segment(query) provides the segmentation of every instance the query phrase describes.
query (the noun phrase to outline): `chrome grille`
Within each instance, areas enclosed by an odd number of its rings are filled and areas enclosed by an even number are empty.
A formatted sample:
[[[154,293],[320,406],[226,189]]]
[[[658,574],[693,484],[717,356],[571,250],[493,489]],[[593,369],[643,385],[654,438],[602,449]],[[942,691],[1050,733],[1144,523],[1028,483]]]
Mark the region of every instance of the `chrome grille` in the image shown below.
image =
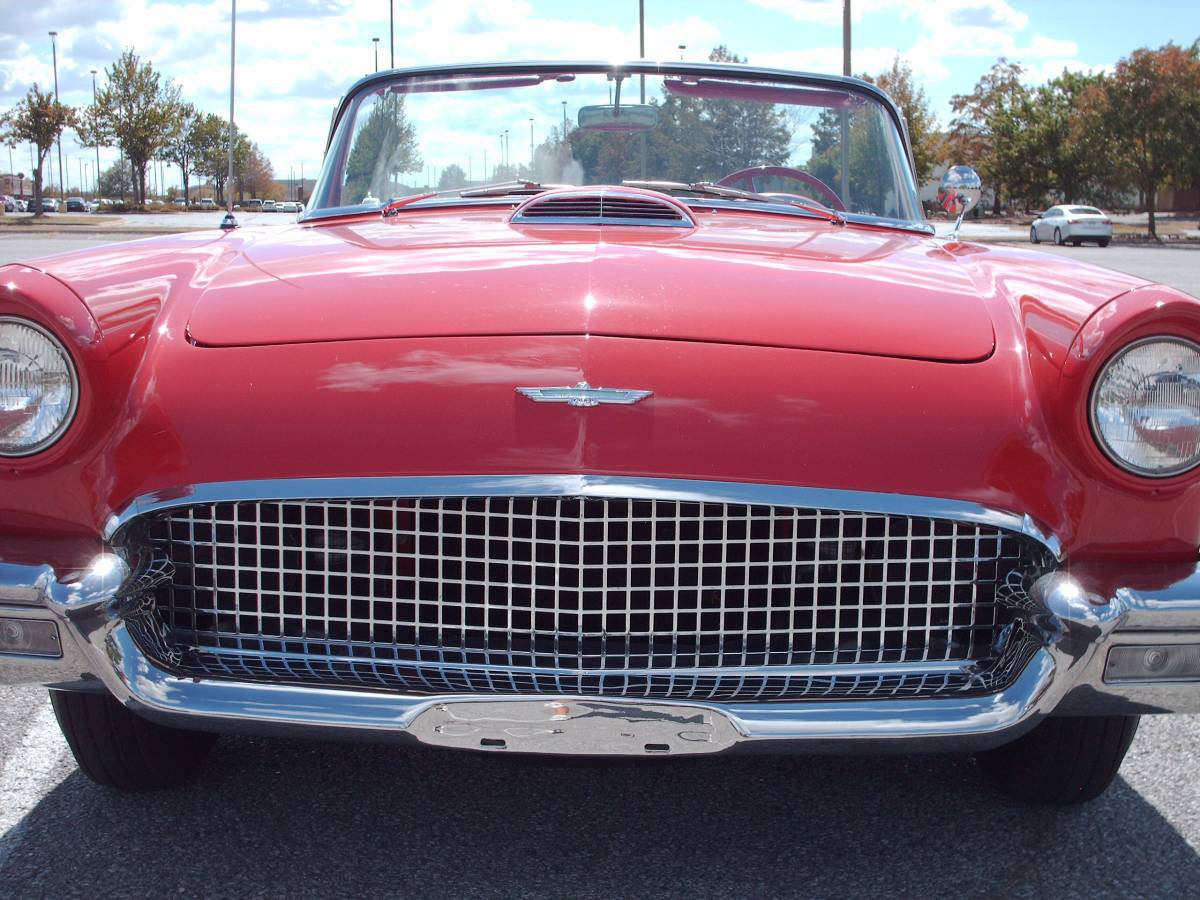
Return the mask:
[[[672,500],[506,496],[235,502],[182,507],[146,520],[141,538],[172,572],[154,588],[150,612],[135,625],[144,649],[161,662],[189,674],[435,692],[450,691],[563,693],[711,699],[926,695],[996,689],[1016,675],[1031,645],[1013,634],[1014,604],[1005,598],[1050,565],[1041,547],[1017,534],[982,525],[905,516],[802,508]]]

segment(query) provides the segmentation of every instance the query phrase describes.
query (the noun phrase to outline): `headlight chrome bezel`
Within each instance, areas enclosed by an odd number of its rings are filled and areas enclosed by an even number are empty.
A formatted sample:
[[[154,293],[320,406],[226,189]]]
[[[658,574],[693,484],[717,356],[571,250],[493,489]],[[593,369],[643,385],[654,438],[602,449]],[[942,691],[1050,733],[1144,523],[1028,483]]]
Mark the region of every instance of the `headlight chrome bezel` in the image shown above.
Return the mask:
[[[22,316],[8,315],[0,315],[0,325],[13,324],[35,331],[45,338],[65,360],[67,373],[70,381],[70,401],[65,415],[62,420],[51,433],[36,443],[18,450],[10,450],[0,447],[0,459],[20,459],[38,454],[48,449],[55,444],[66,434],[73,422],[79,407],[80,393],[80,383],[75,360],[63,341],[50,330],[36,321]]]
[[[1136,339],[1125,344],[1109,356],[1096,375],[1088,393],[1087,412],[1093,440],[1104,456],[1124,473],[1142,478],[1159,480],[1172,478],[1192,472],[1200,465],[1200,451],[1187,462],[1167,468],[1150,469],[1130,463],[1112,448],[1106,441],[1097,416],[1097,403],[1102,385],[1113,367],[1134,350],[1150,344],[1177,344],[1200,355],[1200,343],[1178,335],[1168,334],[1157,334]]]

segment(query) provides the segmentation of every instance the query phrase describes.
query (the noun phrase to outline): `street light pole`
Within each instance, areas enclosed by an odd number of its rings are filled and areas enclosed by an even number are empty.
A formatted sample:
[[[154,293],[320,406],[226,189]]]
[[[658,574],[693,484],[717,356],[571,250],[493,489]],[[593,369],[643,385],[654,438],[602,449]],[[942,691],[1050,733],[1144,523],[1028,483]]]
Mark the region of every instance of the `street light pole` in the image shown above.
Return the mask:
[[[645,59],[645,0],[639,0],[639,59]],[[647,160],[646,137],[644,132],[639,134],[640,162],[640,178],[646,180]],[[645,75],[640,75],[640,103],[645,105]]]
[[[96,165],[96,180],[98,186],[98,179],[100,170],[99,147],[99,135],[93,135],[93,139],[97,142],[95,143]],[[97,104],[97,94],[96,81],[97,69],[90,70],[92,76],[93,96],[93,111],[95,111]]]
[[[236,0],[231,0],[230,110],[229,117],[228,162],[226,185],[226,197],[227,213],[221,224],[221,229],[228,230],[238,227],[233,215],[234,149],[236,132],[235,119],[235,72],[236,50]]]
[[[378,71],[378,48],[380,37],[373,37],[372,39],[374,47],[374,69],[377,74]]]
[[[534,148],[534,117],[529,117],[530,131],[530,177],[533,178]]]
[[[679,44],[678,49],[680,52],[680,60],[683,61],[684,57],[684,52],[686,49],[686,44]]]
[[[394,0],[389,0],[389,30],[390,52],[390,68],[395,69],[394,31]]]
[[[565,142],[567,134],[567,100],[562,101],[563,123],[563,130],[562,137]]]
[[[63,160],[61,146],[61,130],[56,139],[57,151],[59,167],[59,178],[60,198],[65,205],[65,192]],[[52,53],[55,89],[55,103],[59,101],[58,79],[57,72],[56,39],[58,31],[50,31],[49,34],[52,40]]]

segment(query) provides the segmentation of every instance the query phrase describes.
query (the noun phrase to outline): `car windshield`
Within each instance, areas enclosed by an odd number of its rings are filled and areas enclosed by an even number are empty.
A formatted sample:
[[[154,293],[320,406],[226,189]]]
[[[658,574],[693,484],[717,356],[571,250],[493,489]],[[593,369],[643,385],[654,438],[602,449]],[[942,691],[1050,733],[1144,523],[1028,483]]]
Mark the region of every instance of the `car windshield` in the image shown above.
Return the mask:
[[[712,191],[686,189],[703,182],[770,197],[776,205],[804,203],[866,217],[924,224],[897,119],[867,86],[838,79],[765,73],[733,67],[605,66],[539,66],[381,75],[364,83],[344,104],[308,213],[378,207],[400,198],[444,192],[420,203],[480,202],[470,188],[525,182],[482,192],[490,197],[525,194],[550,186],[664,182],[685,201],[703,196],[706,203],[762,201],[764,197],[712,199]]]

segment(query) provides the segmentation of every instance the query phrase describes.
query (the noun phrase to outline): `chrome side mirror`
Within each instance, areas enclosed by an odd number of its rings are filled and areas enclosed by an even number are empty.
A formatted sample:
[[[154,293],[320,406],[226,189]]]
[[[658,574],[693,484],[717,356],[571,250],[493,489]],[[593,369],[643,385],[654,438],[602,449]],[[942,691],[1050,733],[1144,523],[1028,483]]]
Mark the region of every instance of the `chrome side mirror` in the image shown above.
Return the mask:
[[[946,212],[957,217],[950,240],[958,240],[961,226],[965,214],[979,203],[982,194],[981,181],[975,170],[969,166],[962,165],[949,168],[940,180],[938,201]]]

